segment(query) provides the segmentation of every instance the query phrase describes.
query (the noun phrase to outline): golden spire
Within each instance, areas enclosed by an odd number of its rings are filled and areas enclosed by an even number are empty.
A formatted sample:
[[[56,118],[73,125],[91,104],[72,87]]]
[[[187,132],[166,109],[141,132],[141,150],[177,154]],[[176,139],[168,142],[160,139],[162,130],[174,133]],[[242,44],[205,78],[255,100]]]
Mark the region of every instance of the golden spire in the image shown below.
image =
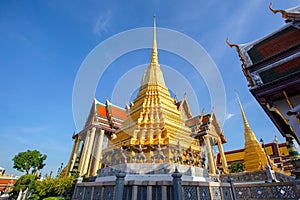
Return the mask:
[[[154,16],[153,38],[152,47],[151,60],[147,70],[144,75],[142,79],[142,84],[140,85],[145,85],[149,84],[154,85],[159,85],[165,87],[166,87],[163,75],[158,62],[158,55],[156,37],[156,16]]]
[[[158,64],[158,54],[157,49],[156,34],[156,16],[154,15],[153,33],[152,51],[151,58],[151,63]]]
[[[240,101],[238,94],[236,92],[236,97],[238,101],[240,108],[241,112],[244,125],[245,132],[244,130],[244,132],[245,142],[250,141],[256,140],[257,141],[256,137],[255,136],[248,123],[246,116],[244,112],[244,110]]]

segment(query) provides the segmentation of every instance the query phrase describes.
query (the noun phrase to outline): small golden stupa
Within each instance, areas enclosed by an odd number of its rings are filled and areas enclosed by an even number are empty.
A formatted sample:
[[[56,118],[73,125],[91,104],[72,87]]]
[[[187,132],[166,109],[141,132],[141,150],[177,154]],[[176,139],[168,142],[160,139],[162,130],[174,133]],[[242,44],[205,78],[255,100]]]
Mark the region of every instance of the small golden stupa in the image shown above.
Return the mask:
[[[238,96],[237,97],[237,98],[240,108],[244,125],[244,137],[245,141],[244,148],[244,157],[245,171],[250,172],[254,171],[263,170],[265,169],[266,165],[271,165],[270,167],[275,170],[277,171],[279,170],[272,160],[266,154],[266,153],[261,145],[256,138],[255,134],[254,134],[249,125],[245,114],[242,105]]]

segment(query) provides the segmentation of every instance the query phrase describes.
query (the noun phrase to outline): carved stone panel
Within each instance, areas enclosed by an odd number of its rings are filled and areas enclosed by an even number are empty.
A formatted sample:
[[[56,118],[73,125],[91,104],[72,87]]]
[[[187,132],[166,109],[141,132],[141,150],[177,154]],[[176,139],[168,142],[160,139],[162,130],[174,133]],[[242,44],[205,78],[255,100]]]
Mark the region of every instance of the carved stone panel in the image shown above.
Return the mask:
[[[281,186],[272,186],[272,190],[273,196],[274,198],[287,199],[294,199],[296,196],[295,192],[293,188],[294,187],[288,186],[283,185]]]
[[[260,199],[266,199],[270,198],[270,195],[267,187],[262,186],[260,187],[251,187],[250,189],[251,193],[251,197],[253,198]]]
[[[236,195],[238,199],[248,199],[249,197],[248,193],[247,188],[237,187],[239,188],[235,188]]]
[[[213,200],[221,200],[222,198],[221,197],[220,188],[218,187],[212,187],[211,190],[212,188],[212,192]]]
[[[85,190],[84,199],[91,199],[92,195],[92,187],[86,187]]]
[[[197,200],[197,194],[196,187],[194,186],[185,186],[184,188],[183,186],[184,198],[186,200]]]
[[[231,200],[232,199],[231,195],[231,191],[229,187],[222,187],[221,190],[222,190],[223,198],[225,200]]]
[[[114,186],[108,186],[104,187],[104,189],[103,200],[113,200],[114,198]]]
[[[101,200],[102,198],[102,187],[95,187],[94,189],[93,200]]]
[[[209,187],[200,186],[199,188],[199,192],[200,198],[202,200],[210,200],[210,194]]]

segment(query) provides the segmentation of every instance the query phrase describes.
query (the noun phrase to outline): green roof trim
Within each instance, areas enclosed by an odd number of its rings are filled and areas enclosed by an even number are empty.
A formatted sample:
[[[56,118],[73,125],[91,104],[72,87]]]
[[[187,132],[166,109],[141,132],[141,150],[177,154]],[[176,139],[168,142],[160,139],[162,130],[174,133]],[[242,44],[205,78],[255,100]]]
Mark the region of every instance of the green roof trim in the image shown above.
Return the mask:
[[[286,28],[267,38],[254,45],[251,49],[247,52],[251,59],[253,64],[255,64],[264,59],[265,58],[258,50],[258,48],[272,41],[277,38],[286,34],[289,32],[296,30],[298,29],[292,26],[290,26]]]
[[[264,84],[271,82],[284,77],[297,72],[300,72],[300,66],[298,65],[292,68],[288,69],[286,69],[283,71],[278,71],[278,69],[271,68],[271,69],[264,71],[259,74]]]

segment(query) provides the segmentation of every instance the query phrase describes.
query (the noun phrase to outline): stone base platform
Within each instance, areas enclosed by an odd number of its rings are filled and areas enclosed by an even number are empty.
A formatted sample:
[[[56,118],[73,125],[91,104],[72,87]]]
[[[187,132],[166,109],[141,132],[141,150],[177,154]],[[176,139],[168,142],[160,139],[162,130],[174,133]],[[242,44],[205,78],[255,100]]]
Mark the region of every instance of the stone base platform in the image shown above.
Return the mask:
[[[229,183],[211,182],[187,181],[182,181],[179,186],[179,190],[174,183],[174,178],[168,181],[154,180],[150,181],[142,180],[136,180],[124,181],[123,189],[120,191],[120,183],[116,177],[114,181],[88,182],[77,183],[73,195],[73,200],[143,200],[233,200],[231,187]]]
[[[172,175],[177,167],[178,172],[182,174],[182,181],[194,181],[209,182],[211,181],[209,177],[207,169],[203,168],[196,167],[177,164],[166,164],[144,163],[129,163],[127,164],[122,164],[109,167],[98,170],[98,175],[95,182],[112,181],[116,180],[116,174],[121,172],[126,173],[125,181],[172,181]]]
[[[98,171],[98,176],[94,182],[77,182],[72,199],[81,200],[103,199],[106,200],[162,200],[166,199],[171,200],[195,199],[196,200],[200,199],[209,200],[213,199],[226,200],[233,200],[231,186],[228,182],[221,183],[218,178],[218,175],[212,176],[208,174],[207,169],[197,167],[174,164],[139,163],[129,163],[112,166],[108,168],[104,168]]]
[[[291,177],[285,176],[281,174],[275,173],[276,178],[281,182],[268,182],[269,179],[268,174],[265,170],[254,172],[245,172],[239,173],[229,175],[214,175],[208,174],[206,169],[196,167],[173,164],[154,164],[122,164],[107,168],[102,169],[98,171],[98,175],[95,181],[85,182],[81,182],[82,178],[78,180],[73,195],[72,199],[77,200],[166,200],[207,200],[262,199],[276,200],[279,199],[300,199],[299,182]],[[179,169],[176,172],[175,168]]]

